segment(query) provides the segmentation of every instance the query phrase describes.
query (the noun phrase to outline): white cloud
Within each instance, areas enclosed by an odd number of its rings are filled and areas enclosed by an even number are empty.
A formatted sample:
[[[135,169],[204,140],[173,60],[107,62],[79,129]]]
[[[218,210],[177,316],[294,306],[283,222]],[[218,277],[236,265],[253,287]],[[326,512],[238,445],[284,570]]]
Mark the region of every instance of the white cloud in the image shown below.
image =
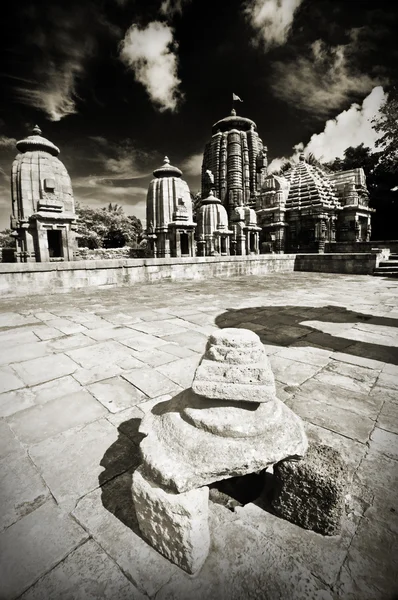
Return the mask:
[[[124,63],[135,72],[135,77],[145,88],[151,100],[160,111],[170,110],[176,112],[181,96],[179,89],[180,81],[177,75],[178,60],[175,53],[176,45],[173,36],[173,29],[164,23],[153,21],[146,27],[141,29],[136,25],[132,25],[127,31],[125,37],[120,45],[120,56]]]
[[[1,135],[0,136],[0,148],[10,148],[15,149],[17,140],[15,138],[11,138],[7,136]]]
[[[184,174],[195,176],[200,175],[201,173],[203,158],[203,153],[198,153],[190,156],[182,163],[181,167]]]
[[[183,5],[190,2],[192,0],[163,0],[160,9],[161,14],[167,17],[172,17],[176,14],[182,14],[183,9]]]
[[[344,158],[345,148],[358,146],[362,144],[372,150],[377,150],[376,143],[380,136],[372,126],[372,120],[378,116],[380,108],[386,98],[386,94],[381,86],[376,86],[363,101],[362,105],[354,103],[349,109],[343,111],[333,119],[327,120],[323,132],[311,136],[310,140],[306,146],[301,142],[293,147],[293,153],[287,158],[276,157],[268,166],[268,172],[271,173],[279,170],[286,161],[297,162],[302,151],[307,155],[311,153],[321,162],[328,162],[333,160],[337,157]]]
[[[317,40],[311,46],[311,51],[308,57],[300,56],[290,62],[274,62],[271,86],[274,94],[292,105],[321,118],[330,115],[331,111],[340,109],[353,95],[368,94],[374,86],[383,83],[378,79],[373,78],[367,74],[355,72],[347,58],[352,51],[354,42],[351,42],[345,46],[328,47],[323,41]]]
[[[257,32],[259,37],[267,48],[284,44],[287,40],[290,29],[293,22],[294,14],[296,10],[302,2],[302,0],[251,0],[246,4],[245,13],[252,26]]]
[[[355,147],[361,144],[374,150],[376,149],[375,141],[381,136],[372,128],[372,119],[379,114],[379,110],[386,97],[382,87],[377,85],[364,100],[361,107],[359,104],[352,104],[350,108],[342,112],[334,119],[328,120],[322,133],[312,135],[310,141],[305,148],[305,152],[313,153],[316,158],[325,162],[332,160],[336,157],[343,158],[345,149],[351,146]]]
[[[82,74],[83,70],[83,66],[78,62],[72,62],[67,65],[64,65],[62,70],[54,70],[50,77],[50,81],[46,82],[42,82],[38,84],[40,89],[33,89],[29,87],[19,86],[15,91],[15,96],[17,100],[23,103],[34,107],[45,112],[51,121],[59,121],[66,116],[77,113],[76,102],[76,82],[78,75]]]

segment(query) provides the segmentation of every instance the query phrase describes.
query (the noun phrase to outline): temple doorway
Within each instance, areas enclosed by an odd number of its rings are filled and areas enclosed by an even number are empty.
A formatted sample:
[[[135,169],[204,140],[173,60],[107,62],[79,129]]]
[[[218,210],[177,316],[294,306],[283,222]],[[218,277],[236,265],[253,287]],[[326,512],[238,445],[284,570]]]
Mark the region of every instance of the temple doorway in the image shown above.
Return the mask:
[[[63,257],[62,233],[60,230],[48,230],[47,233],[48,242],[49,258],[59,258]]]
[[[189,251],[189,241],[188,234],[186,233],[181,233],[180,236],[180,241],[181,255],[184,256],[189,256],[190,252]]]

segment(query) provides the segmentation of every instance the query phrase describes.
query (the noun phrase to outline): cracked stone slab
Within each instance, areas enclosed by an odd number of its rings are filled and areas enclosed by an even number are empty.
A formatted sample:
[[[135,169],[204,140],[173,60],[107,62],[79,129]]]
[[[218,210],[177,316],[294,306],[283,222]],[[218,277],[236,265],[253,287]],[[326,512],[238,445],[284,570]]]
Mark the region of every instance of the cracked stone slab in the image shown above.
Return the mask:
[[[381,453],[388,457],[393,459],[398,460],[398,435],[394,433],[375,427],[371,435],[370,449]]]
[[[24,443],[29,444],[37,443],[73,427],[82,426],[91,421],[94,421],[107,414],[107,410],[90,395],[85,389],[47,402],[41,405],[36,405],[25,410],[10,416],[7,420],[18,439]]]
[[[14,364],[13,367],[18,376],[23,380],[26,385],[32,386],[65,376],[73,373],[79,366],[67,356],[63,354],[55,354],[48,356],[42,357]]]
[[[110,412],[115,413],[130,407],[134,406],[147,399],[146,395],[125,379],[121,377],[115,377],[103,380],[88,386],[88,389],[98,401],[106,407]]]
[[[217,600],[240,600],[252,598],[264,598],[290,600],[332,600],[332,596],[323,584],[316,580],[309,570],[260,533],[241,520],[225,522],[219,527],[212,531],[212,545],[208,558],[199,574],[194,579],[181,571],[166,584],[157,595],[157,600],[201,600],[209,598],[217,598]]]
[[[1,585],[3,597],[9,600],[14,600],[36,582],[38,578],[46,574],[71,552],[88,538],[88,534],[70,517],[55,505],[54,501],[49,501],[12,525],[0,534],[0,545],[2,552],[2,562],[0,566]]]
[[[3,393],[18,389],[24,386],[24,382],[20,378],[16,376],[15,372],[9,366],[5,366],[0,368],[0,393]]]
[[[117,566],[93,540],[89,540],[69,554],[67,558],[41,579],[21,596],[20,600],[50,600],[61,599],[85,600],[90,599],[113,600],[145,600],[146,596],[140,593],[136,587],[132,584]]]
[[[137,450],[128,437],[120,434],[114,425],[104,418],[98,421],[79,428],[70,429],[31,447],[30,455],[56,500],[64,510],[73,510],[78,499],[117,475],[137,466],[140,460]]]
[[[275,379],[279,380],[279,381],[288,385],[302,385],[307,380],[314,376],[321,368],[319,365],[310,364],[306,364],[297,361],[284,358],[278,355],[272,355],[270,358],[271,365],[274,372]]]
[[[0,530],[10,526],[22,517],[28,514],[46,502],[49,496],[49,492],[33,463],[25,452],[19,451],[12,454],[0,461]]]
[[[19,452],[22,450],[22,446],[15,436],[5,419],[0,418],[0,460],[6,457],[6,456],[15,452]]]
[[[107,341],[65,352],[69,357],[79,365],[85,369],[109,368],[110,365],[117,364],[118,362],[131,356],[130,350],[117,341]]]

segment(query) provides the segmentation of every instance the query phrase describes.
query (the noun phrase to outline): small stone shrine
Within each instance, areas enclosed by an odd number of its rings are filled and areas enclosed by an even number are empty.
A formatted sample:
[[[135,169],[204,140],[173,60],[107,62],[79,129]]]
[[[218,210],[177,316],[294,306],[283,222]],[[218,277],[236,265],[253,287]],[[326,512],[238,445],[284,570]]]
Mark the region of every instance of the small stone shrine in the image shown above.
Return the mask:
[[[226,209],[222,206],[221,201],[215,197],[212,189],[207,197],[202,201],[197,213],[197,229],[196,234],[197,238],[198,256],[230,255],[230,241],[233,231],[229,229]]]
[[[139,526],[143,535],[154,548],[187,572],[194,573],[200,569],[207,557],[210,544],[208,517],[209,484],[232,477],[256,472],[286,459],[301,459],[307,450],[307,440],[301,419],[277,398],[274,377],[263,346],[258,336],[253,332],[241,329],[223,329],[211,335],[200,364],[196,371],[192,386],[169,401],[158,404],[144,417],[139,431],[147,436],[139,444],[143,463],[133,474],[132,493]]]
[[[39,127],[35,126],[31,135],[17,142],[16,146],[20,152],[16,157],[12,166],[12,206],[11,227],[16,233],[17,245],[16,262],[34,262],[72,260],[76,248],[75,229],[76,218],[71,180],[65,167],[58,157],[60,150],[50,141],[43,137]]]
[[[165,157],[163,166],[153,172],[154,178],[150,183],[147,196],[146,214],[147,222],[147,235],[151,245],[153,257],[184,257],[195,256],[194,232],[196,225],[193,221],[192,204],[188,183],[181,179],[183,171],[171,165],[169,159]]]

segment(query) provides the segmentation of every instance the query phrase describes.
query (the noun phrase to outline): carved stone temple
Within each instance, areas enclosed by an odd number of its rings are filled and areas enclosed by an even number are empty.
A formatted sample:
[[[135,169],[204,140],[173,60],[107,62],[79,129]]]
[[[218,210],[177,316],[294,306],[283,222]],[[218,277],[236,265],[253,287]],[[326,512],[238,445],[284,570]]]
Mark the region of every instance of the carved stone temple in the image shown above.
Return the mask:
[[[31,135],[16,143],[19,153],[13,162],[11,183],[12,203],[11,227],[16,233],[17,245],[16,262],[26,262],[60,260],[73,260],[76,243],[74,226],[76,221],[73,192],[70,178],[64,164],[57,158],[60,151],[52,142],[43,137],[40,129],[35,125]]]
[[[195,232],[192,220],[185,222],[186,228],[179,230],[180,224],[173,216],[179,192],[173,191],[173,186],[166,184],[164,193],[160,189],[164,184],[151,182],[148,194],[147,219],[148,233],[152,242],[153,256],[193,256],[195,244],[199,256],[228,255],[250,255],[262,252],[288,253],[309,252],[324,252],[326,244],[331,252],[335,242],[350,242],[371,241],[371,216],[375,209],[370,208],[365,174],[362,168],[332,174],[318,165],[309,164],[302,153],[298,162],[283,174],[268,174],[267,149],[259,135],[254,120],[237,115],[234,108],[230,115],[216,122],[212,127],[211,138],[204,148],[201,181],[201,200],[197,212],[198,225]],[[161,179],[169,177],[178,178],[182,172],[167,164],[155,176]],[[178,230],[183,234],[185,252],[180,252],[178,244]],[[185,183],[186,200],[186,207],[191,206],[188,187]],[[174,229],[168,225],[175,222]]]
[[[191,196],[188,185],[182,178],[182,171],[171,165],[169,159],[165,157],[164,164],[153,172],[154,178],[150,183],[147,196],[146,214],[147,222],[147,232],[152,248],[153,257],[174,257],[195,256],[194,232],[196,225],[193,221]]]
[[[209,484],[228,478],[260,471],[283,460],[302,458],[307,450],[307,440],[301,419],[277,398],[274,378],[269,361],[259,337],[252,331],[240,329],[223,329],[215,332],[211,335],[191,387],[168,401],[157,404],[143,418],[139,431],[146,436],[140,443],[142,464],[133,474],[132,494],[139,526],[144,537],[154,548],[187,572],[196,573],[206,560],[210,545],[208,514]]]

